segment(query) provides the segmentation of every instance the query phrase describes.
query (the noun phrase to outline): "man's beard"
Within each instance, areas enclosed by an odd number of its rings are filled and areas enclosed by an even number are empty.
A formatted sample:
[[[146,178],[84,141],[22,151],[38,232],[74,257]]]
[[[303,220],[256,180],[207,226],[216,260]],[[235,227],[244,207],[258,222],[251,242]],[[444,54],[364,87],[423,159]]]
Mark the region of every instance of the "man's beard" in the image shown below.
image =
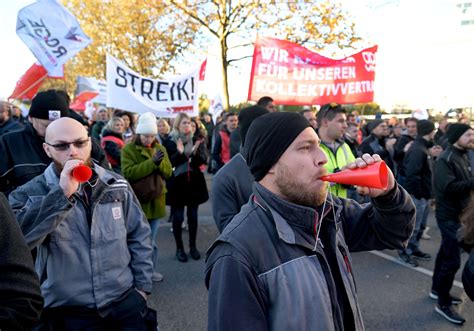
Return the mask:
[[[296,204],[315,208],[316,207],[322,205],[326,197],[327,182],[318,189],[311,190],[309,185],[312,185],[319,177],[326,175],[326,171],[323,167],[319,174],[315,174],[314,178],[312,179],[312,183],[301,182],[294,178],[289,169],[284,165],[280,164],[277,169],[275,183],[282,194],[285,196],[288,201]]]
[[[59,175],[60,175],[63,169],[63,165],[58,161],[54,159],[53,158],[53,162],[58,174]],[[84,161],[84,164],[90,167],[92,167],[92,161],[90,157],[88,159]]]

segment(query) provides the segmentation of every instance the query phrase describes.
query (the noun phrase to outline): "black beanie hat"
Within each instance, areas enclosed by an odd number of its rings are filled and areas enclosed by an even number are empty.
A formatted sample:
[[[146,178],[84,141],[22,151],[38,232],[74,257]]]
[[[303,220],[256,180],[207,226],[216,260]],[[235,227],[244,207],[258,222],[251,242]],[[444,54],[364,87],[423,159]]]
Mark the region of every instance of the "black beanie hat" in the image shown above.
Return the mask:
[[[431,121],[427,120],[419,120],[417,123],[417,135],[419,136],[423,136],[427,135],[431,133],[435,130],[435,126],[434,125]]]
[[[376,127],[385,122],[383,121],[385,120],[377,119],[370,122],[366,125],[368,133],[370,134]]]
[[[256,181],[260,181],[277,162],[288,147],[302,131],[311,126],[308,121],[304,117],[297,113],[283,112],[271,113],[261,116],[254,120],[247,133],[247,143],[244,147],[244,154],[250,170]]]
[[[246,135],[249,128],[252,122],[257,118],[268,113],[268,110],[258,105],[255,105],[250,107],[242,109],[238,116],[240,130],[241,140],[242,146],[244,146]]]
[[[461,123],[454,123],[449,125],[446,134],[449,143],[452,144],[456,143],[461,136],[468,130],[472,128],[469,125]]]
[[[35,118],[49,120],[53,120],[57,119],[61,117],[65,117],[69,116],[69,104],[63,92],[58,91],[54,90],[49,90],[38,93],[33,99],[29,112],[29,116]]]

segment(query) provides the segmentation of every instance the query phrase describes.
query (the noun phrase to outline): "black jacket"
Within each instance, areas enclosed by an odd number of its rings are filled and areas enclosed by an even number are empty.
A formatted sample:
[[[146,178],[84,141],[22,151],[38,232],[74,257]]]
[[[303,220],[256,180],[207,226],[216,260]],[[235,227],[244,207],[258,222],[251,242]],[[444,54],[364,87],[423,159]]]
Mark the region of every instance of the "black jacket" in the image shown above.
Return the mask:
[[[236,154],[240,152],[241,142],[240,127],[237,127],[230,135],[230,142],[229,146],[230,150],[230,158],[233,158]]]
[[[173,174],[166,182],[167,189],[166,204],[174,207],[191,206],[197,206],[207,201],[209,198],[206,181],[204,175],[200,169],[202,165],[206,164],[207,160],[207,148],[205,142],[201,143],[199,147],[189,158],[184,154],[179,153],[175,142],[170,135],[162,144],[166,149],[170,160],[174,169]],[[192,143],[196,143],[196,137],[194,137]]]
[[[393,158],[392,154],[386,149],[385,144],[385,138],[380,138],[372,134],[370,134],[361,144],[360,149],[363,154],[367,153],[371,155],[374,154],[378,154],[382,158],[392,171],[394,174],[395,172]]]
[[[430,157],[428,148],[432,147],[433,143],[427,141],[421,137],[417,137],[409,150],[405,155],[403,163],[403,167],[405,174],[405,183],[404,188],[417,199],[422,199],[420,198],[428,199],[432,197],[432,175],[430,163]]]
[[[23,126],[20,122],[16,121],[12,118],[9,118],[5,123],[1,124],[0,125],[0,136],[1,136],[9,132],[20,130],[24,127]]]
[[[434,140],[436,144],[441,146],[444,149],[446,149],[449,145],[448,139],[446,133],[441,131],[442,130],[438,129],[434,137]]]
[[[205,282],[209,292],[208,330],[363,330],[362,318],[357,298],[349,251],[358,251],[391,248],[402,248],[410,236],[415,220],[415,208],[411,199],[403,189],[397,186],[386,195],[361,206],[353,201],[331,196],[327,199],[326,208],[315,209],[298,205],[283,200],[255,182],[253,196],[228,225],[207,253]],[[316,227],[321,222],[320,240],[316,241]]]
[[[26,183],[35,177],[43,173],[47,166],[51,163],[51,159],[47,155],[43,148],[44,139],[37,135],[32,125],[28,122],[23,130],[8,133],[0,137],[0,191],[7,195],[17,187]],[[105,155],[99,144],[92,138],[92,159],[104,168],[109,168]]]
[[[247,164],[242,154],[238,153],[227,163],[219,170],[213,178],[211,194],[213,216],[218,229],[221,233],[234,216],[240,212],[242,206],[247,203],[252,193],[254,179]]]
[[[397,163],[398,174],[404,176],[405,176],[405,173],[403,167],[403,163],[405,156],[404,147],[410,142],[414,140],[414,138],[409,135],[402,135],[398,140],[396,144],[395,144],[393,160]]]
[[[40,292],[39,280],[35,270],[31,254],[21,231],[11,210],[7,200],[4,195],[0,192],[0,330],[30,330],[38,320],[43,306],[43,299]]]
[[[439,220],[458,222],[461,213],[463,209],[467,204],[470,194],[474,189],[474,177],[472,176],[466,151],[461,150],[453,146],[449,146],[438,158],[433,167],[433,183],[436,202],[436,218]]]

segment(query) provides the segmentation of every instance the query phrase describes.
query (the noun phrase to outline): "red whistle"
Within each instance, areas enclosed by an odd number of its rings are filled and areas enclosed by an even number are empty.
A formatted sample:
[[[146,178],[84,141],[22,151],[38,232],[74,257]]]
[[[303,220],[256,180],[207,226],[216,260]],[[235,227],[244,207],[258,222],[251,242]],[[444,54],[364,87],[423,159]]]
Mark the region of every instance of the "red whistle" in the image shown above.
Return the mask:
[[[348,169],[340,172],[327,175],[320,178],[322,180],[340,184],[351,185],[373,188],[380,189],[386,189],[388,186],[388,170],[385,162],[381,161],[376,163],[371,164],[364,168]]]
[[[85,165],[81,164],[82,165],[79,165],[72,170],[72,175],[78,182],[82,183],[86,182],[91,178],[92,174],[92,169],[89,167]]]

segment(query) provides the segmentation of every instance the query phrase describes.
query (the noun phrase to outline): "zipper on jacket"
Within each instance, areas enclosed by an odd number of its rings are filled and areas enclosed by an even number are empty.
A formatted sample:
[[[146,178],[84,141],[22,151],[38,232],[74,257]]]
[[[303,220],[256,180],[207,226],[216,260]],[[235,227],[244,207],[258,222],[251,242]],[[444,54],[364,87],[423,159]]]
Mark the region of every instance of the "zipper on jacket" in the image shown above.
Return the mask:
[[[324,254],[317,250],[314,252],[320,263],[322,269],[325,276],[331,301],[331,306],[333,313],[333,319],[334,325],[336,330],[344,330],[343,323],[341,319],[340,321],[337,317],[338,316],[337,312],[341,313],[336,304],[337,301],[338,303],[334,280],[330,269],[329,264]],[[318,238],[318,242],[321,248],[323,248],[322,242]]]

